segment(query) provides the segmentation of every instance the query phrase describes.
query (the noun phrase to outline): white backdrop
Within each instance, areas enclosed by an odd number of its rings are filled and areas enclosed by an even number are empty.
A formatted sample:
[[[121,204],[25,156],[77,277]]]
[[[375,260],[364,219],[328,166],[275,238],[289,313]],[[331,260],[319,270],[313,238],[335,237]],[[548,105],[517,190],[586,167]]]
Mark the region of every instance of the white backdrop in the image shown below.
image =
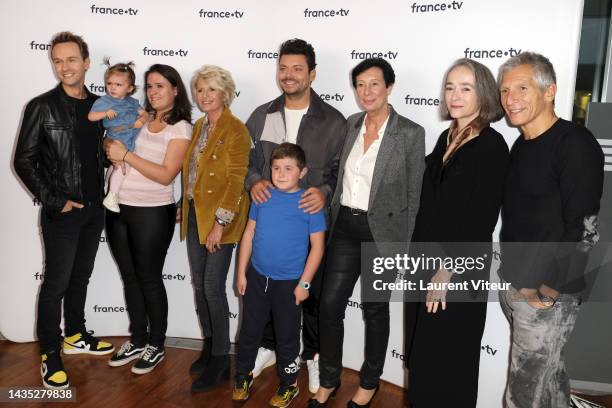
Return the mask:
[[[96,93],[103,93],[103,56],[110,56],[113,62],[135,61],[138,85],[142,85],[142,73],[153,63],[167,63],[178,69],[187,85],[195,69],[204,64],[218,64],[230,70],[237,84],[237,96],[231,110],[244,121],[255,107],[279,95],[275,79],[275,53],[282,41],[297,36],[312,43],[317,53],[318,70],[313,88],[347,116],[358,110],[349,80],[350,69],[369,53],[380,53],[395,67],[397,80],[390,100],[397,111],[426,127],[428,151],[447,124],[437,114],[443,73],[454,60],[465,56],[477,59],[496,72],[502,61],[520,50],[533,50],[549,56],[557,71],[559,89],[556,101],[557,111],[564,119],[571,116],[583,0],[521,0],[407,1],[392,0],[366,1],[340,1],[304,0],[285,2],[266,0],[205,1],[120,0],[70,1],[5,0],[0,15],[3,32],[0,41],[4,56],[0,86],[5,97],[0,99],[1,129],[5,147],[0,153],[3,225],[1,239],[0,330],[11,341],[30,341],[34,340],[35,306],[42,270],[42,252],[37,219],[39,210],[13,173],[12,158],[22,110],[29,99],[56,85],[46,46],[53,34],[67,29],[82,35],[89,44],[92,64],[85,85]],[[128,326],[120,278],[103,237],[90,286],[86,309],[88,328],[96,330],[96,335],[126,335]],[[200,338],[200,331],[195,313],[185,246],[178,241],[178,227],[164,269],[170,305],[168,336]],[[479,407],[500,406],[507,364],[509,328],[496,303],[490,305],[483,343]],[[347,309],[344,365],[358,370],[362,360],[363,336],[357,289]],[[404,384],[401,304],[392,304],[392,327],[384,379],[400,385]],[[227,283],[230,300],[232,336],[236,333],[239,309],[233,290],[233,273]],[[494,125],[511,144],[519,133],[501,121]],[[144,100],[140,90],[135,97]],[[195,119],[202,114],[194,109]]]

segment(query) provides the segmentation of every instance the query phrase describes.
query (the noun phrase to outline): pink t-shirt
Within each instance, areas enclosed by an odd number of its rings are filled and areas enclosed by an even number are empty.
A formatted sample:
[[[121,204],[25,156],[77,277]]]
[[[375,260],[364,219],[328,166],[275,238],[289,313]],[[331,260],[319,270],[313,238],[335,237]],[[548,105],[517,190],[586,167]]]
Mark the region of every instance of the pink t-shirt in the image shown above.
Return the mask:
[[[174,203],[174,181],[167,186],[161,184],[151,180],[143,175],[136,169],[131,167],[121,187],[119,195],[119,202],[125,205],[145,207],[161,206]],[[173,125],[167,125],[164,129],[157,133],[149,131],[147,125],[143,126],[136,139],[135,148],[134,153],[142,158],[158,164],[162,164],[165,156],[167,147],[169,142],[174,139],[190,140],[192,133],[192,126],[186,121],[182,120]]]

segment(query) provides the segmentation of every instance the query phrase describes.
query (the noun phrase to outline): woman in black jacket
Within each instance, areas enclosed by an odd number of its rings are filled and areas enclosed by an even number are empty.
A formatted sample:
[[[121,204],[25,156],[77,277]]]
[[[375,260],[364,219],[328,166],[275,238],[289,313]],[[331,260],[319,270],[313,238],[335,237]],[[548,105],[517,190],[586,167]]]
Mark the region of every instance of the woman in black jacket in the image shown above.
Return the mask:
[[[500,119],[503,115],[496,83],[488,68],[474,60],[460,59],[447,71],[444,82],[442,114],[452,121],[450,128],[441,134],[432,152],[427,156],[420,203],[412,242],[425,243],[419,253],[452,258],[484,256],[484,267],[479,271],[447,270],[443,266],[417,275],[426,283],[467,282],[467,288],[472,288],[472,281],[489,278],[492,234],[497,222],[502,199],[503,185],[509,158],[507,143],[499,133],[490,127],[489,123]],[[476,407],[480,346],[486,315],[486,292],[473,290],[448,292],[428,290],[423,301],[406,303],[406,334],[409,376],[409,398],[412,407],[421,408],[453,407],[458,408]]]

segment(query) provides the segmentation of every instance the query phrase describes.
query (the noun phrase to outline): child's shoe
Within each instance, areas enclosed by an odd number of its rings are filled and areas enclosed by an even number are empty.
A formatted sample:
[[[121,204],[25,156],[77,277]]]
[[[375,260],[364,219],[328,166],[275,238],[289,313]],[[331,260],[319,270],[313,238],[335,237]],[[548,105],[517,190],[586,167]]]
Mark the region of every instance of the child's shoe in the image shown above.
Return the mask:
[[[120,212],[119,203],[119,199],[118,195],[110,191],[109,191],[106,197],[104,198],[103,203],[104,207],[110,211],[118,213]]]
[[[246,401],[249,397],[249,391],[252,386],[253,382],[253,375],[249,374],[248,376],[241,374],[237,374],[236,377],[235,384],[232,395],[232,400],[237,401]]]
[[[289,406],[292,401],[299,393],[299,388],[295,385],[281,385],[277,390],[276,394],[272,398],[268,404],[273,407],[283,408]]]

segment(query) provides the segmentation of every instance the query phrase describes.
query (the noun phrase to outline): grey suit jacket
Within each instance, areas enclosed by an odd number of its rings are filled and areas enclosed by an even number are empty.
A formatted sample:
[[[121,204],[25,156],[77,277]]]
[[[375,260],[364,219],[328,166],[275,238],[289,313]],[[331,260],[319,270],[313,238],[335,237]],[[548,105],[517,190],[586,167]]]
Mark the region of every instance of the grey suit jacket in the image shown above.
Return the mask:
[[[375,163],[369,199],[367,218],[375,242],[407,242],[411,239],[420,200],[420,194],[425,166],[425,131],[421,126],[398,114],[392,108]],[[366,114],[362,112],[350,116],[347,121],[347,135],[340,159],[338,181],[331,204],[331,221],[330,236],[332,235],[341,205],[340,201],[343,191],[343,180],[346,161],[359,133]]]

